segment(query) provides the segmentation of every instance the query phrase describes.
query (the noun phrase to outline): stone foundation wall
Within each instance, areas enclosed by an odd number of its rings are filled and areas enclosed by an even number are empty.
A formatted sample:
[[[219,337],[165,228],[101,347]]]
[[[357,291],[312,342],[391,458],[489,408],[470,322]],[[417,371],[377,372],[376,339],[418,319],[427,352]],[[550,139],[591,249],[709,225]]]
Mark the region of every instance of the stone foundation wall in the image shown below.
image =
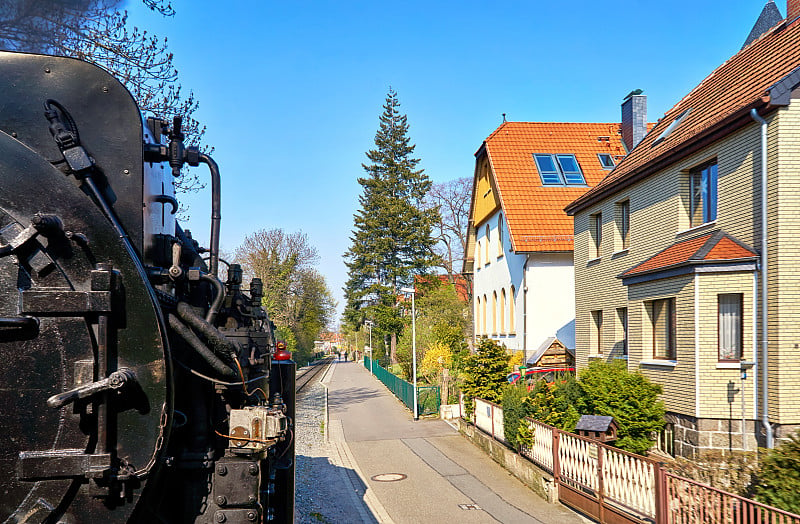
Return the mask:
[[[744,451],[742,436],[742,419],[712,419],[704,418],[698,419],[685,415],[668,412],[665,417],[666,421],[674,425],[674,446],[675,456],[693,459],[699,452],[711,450],[728,451]],[[758,448],[766,446],[765,434],[761,421],[745,420],[745,438],[747,451],[754,451]],[[800,430],[800,425],[795,424],[773,425],[776,446]]]

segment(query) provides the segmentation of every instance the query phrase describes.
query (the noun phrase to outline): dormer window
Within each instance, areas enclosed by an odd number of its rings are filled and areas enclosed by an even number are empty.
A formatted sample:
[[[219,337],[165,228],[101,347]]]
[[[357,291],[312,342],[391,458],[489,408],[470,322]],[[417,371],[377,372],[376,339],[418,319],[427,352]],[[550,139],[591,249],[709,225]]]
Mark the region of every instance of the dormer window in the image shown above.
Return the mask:
[[[543,185],[548,186],[581,185],[586,185],[586,183],[579,164],[573,154],[533,154],[536,164]]]

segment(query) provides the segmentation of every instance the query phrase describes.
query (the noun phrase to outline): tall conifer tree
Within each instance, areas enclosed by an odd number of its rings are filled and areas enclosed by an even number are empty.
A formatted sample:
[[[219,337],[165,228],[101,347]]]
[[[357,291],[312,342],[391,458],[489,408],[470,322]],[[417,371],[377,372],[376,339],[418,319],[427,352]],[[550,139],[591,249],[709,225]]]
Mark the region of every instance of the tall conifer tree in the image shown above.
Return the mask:
[[[359,199],[361,208],[354,216],[354,227],[351,246],[345,255],[349,278],[344,289],[347,302],[344,319],[356,329],[366,317],[375,321],[375,331],[391,337],[391,360],[395,361],[396,336],[401,330],[403,324],[397,311],[396,302],[400,287],[413,285],[415,275],[425,274],[433,264],[432,248],[435,243],[431,236],[432,225],[436,210],[423,210],[423,199],[431,187],[431,182],[423,170],[416,168],[420,160],[412,156],[415,148],[408,136],[407,116],[399,112],[399,103],[396,92],[389,88],[375,139],[375,148],[365,153],[370,163],[362,164],[367,176],[357,179],[364,189]]]

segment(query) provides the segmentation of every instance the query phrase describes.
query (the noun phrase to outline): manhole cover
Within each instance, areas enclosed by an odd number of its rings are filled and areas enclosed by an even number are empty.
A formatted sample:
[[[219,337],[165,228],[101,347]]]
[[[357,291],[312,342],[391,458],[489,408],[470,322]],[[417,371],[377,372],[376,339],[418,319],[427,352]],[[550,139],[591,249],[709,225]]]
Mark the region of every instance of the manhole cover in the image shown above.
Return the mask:
[[[481,510],[481,508],[476,504],[459,504],[459,507],[463,510]]]
[[[407,478],[407,475],[398,473],[388,473],[386,474],[379,474],[372,477],[371,476],[371,480],[379,482],[393,482],[403,480]]]

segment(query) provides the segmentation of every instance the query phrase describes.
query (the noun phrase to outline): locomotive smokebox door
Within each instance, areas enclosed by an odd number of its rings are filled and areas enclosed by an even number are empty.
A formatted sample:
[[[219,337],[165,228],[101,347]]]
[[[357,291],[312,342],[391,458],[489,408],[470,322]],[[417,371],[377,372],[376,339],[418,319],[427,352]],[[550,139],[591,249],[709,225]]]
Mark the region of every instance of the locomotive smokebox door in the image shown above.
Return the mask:
[[[125,88],[101,69],[70,59],[0,52],[0,303],[0,411],[4,416],[0,451],[0,522],[125,522],[146,490],[148,479],[156,473],[170,422],[171,394],[168,348],[161,311],[135,252],[142,249],[142,202],[115,208],[134,244],[132,250],[76,178],[59,170],[64,158],[50,135],[43,108],[46,100],[57,100],[73,116],[86,151],[102,170],[97,182],[112,207],[116,196],[126,191],[142,195],[142,130],[138,109]]]

